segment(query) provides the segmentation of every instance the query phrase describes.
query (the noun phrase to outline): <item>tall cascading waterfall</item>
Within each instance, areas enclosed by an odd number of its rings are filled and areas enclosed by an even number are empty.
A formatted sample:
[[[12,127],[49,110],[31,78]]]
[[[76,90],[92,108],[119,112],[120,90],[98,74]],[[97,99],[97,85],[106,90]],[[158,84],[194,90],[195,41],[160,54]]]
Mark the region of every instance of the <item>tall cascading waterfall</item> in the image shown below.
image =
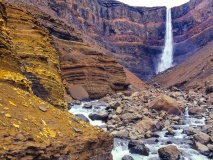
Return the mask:
[[[158,63],[157,73],[164,71],[169,68],[172,67],[173,59],[173,40],[172,25],[171,8],[172,7],[167,7],[166,20],[166,30],[165,45],[162,55],[161,54],[159,65]]]

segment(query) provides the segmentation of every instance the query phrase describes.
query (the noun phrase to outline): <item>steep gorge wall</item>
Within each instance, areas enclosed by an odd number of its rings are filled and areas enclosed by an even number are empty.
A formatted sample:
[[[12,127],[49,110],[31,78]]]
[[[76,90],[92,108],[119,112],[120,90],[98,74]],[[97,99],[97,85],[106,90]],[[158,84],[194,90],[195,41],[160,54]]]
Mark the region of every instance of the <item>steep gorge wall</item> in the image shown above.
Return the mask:
[[[157,65],[159,55],[162,51],[164,45],[166,10],[164,7],[156,8],[131,7],[113,0],[101,0],[83,1],[71,0],[67,1],[63,0],[52,0],[40,1],[28,0],[29,3],[34,3],[34,5],[38,5],[42,8],[45,8],[57,15],[67,22],[79,28],[85,34],[84,38],[89,40],[89,43],[95,44],[109,51],[109,54],[117,58],[120,63],[138,76],[143,79],[147,79],[151,77],[155,74],[155,68]],[[206,45],[207,42],[212,40],[212,2],[211,0],[191,0],[190,2],[181,6],[172,9],[174,41],[174,46],[175,64],[179,63],[186,59],[193,54],[202,46]]]
[[[97,128],[92,126],[85,122],[78,120],[76,117],[65,110],[64,95],[64,89],[61,78],[59,66],[59,58],[52,44],[53,42],[47,30],[31,14],[27,12],[25,6],[9,5],[11,4],[3,5],[0,1],[0,86],[1,90],[0,95],[0,108],[1,112],[0,121],[0,159],[8,159],[12,160],[23,159],[44,159],[48,160],[69,159],[77,159],[81,160],[88,159],[104,159],[108,160],[112,159],[111,153],[113,141],[113,137]],[[43,89],[47,91],[45,93]]]
[[[31,63],[28,55],[32,56],[39,55],[38,58],[44,62],[49,62],[50,62],[51,58],[47,58],[53,55],[59,56],[60,64],[56,64],[56,66],[61,68],[61,73],[64,85],[65,85],[68,92],[73,85],[82,85],[86,89],[89,94],[90,98],[100,98],[108,94],[118,91],[127,90],[129,83],[126,77],[123,67],[117,63],[115,59],[107,56],[102,52],[87,44],[83,41],[82,36],[79,31],[68,25],[61,20],[42,11],[35,7],[31,4],[29,5],[20,1],[15,1],[7,5],[12,6],[18,6],[25,12],[26,16],[18,14],[22,17],[33,17],[35,20],[47,33],[43,33],[41,34],[45,34],[35,38],[42,42],[38,42],[29,37],[32,35],[34,39],[34,33],[38,33],[36,26],[34,30],[28,30],[25,33],[26,37],[20,36],[21,39],[26,38],[26,42],[30,44],[38,44],[38,47],[33,47],[34,51],[29,47],[18,47],[16,50],[22,54],[27,63]],[[42,49],[42,45],[45,35],[48,34],[51,47],[54,54],[50,55],[46,48],[49,48],[46,44]],[[22,28],[22,22],[24,25],[26,20],[22,20],[21,25],[16,25],[14,32],[18,30],[25,31],[24,28],[26,25]],[[48,67],[44,70],[46,70],[53,68],[51,64],[46,63],[46,66],[38,64],[35,64],[43,68]],[[54,91],[58,87],[51,86],[50,89]],[[32,50],[27,54],[25,54],[28,48]],[[31,34],[28,38],[27,34]],[[45,52],[44,56],[42,56],[43,52]],[[45,93],[42,89],[41,93]],[[54,77],[54,70],[52,73]],[[17,37],[15,32],[14,36]],[[11,11],[10,15],[14,11]],[[33,77],[31,74],[29,77]],[[32,27],[31,25],[27,27]],[[21,64],[26,64],[24,62]],[[11,26],[13,25],[11,22]],[[30,66],[34,66],[34,64]],[[54,96],[58,97],[57,95]]]

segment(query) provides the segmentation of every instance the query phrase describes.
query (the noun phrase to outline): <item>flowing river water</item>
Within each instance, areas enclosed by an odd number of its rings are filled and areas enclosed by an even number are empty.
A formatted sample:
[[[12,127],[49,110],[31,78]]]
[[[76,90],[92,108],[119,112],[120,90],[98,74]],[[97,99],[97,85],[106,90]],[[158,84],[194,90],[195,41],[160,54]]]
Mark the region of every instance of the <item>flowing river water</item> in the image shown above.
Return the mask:
[[[121,160],[124,155],[128,155],[132,156],[135,160],[160,160],[159,156],[158,155],[158,149],[166,146],[170,144],[176,145],[178,149],[182,150],[182,156],[180,160],[208,160],[208,158],[202,155],[192,148],[192,146],[193,142],[190,140],[188,136],[182,133],[184,128],[190,127],[199,127],[205,125],[205,118],[196,118],[188,115],[188,108],[186,108],[184,118],[185,124],[183,125],[176,125],[172,126],[174,129],[175,135],[171,137],[165,137],[165,135],[166,131],[158,131],[154,132],[160,137],[158,138],[154,138],[142,139],[141,141],[150,149],[150,153],[149,156],[143,156],[129,153],[128,146],[129,140],[125,139],[114,138],[114,149],[112,150],[113,160]],[[93,121],[89,118],[89,114],[92,113],[98,113],[106,108],[106,104],[96,101],[93,101],[89,102],[83,102],[79,105],[73,105],[69,112],[76,115],[77,114],[81,114],[88,118],[91,125],[98,126],[106,125],[105,123],[99,120]],[[84,104],[92,104],[92,108],[88,109],[84,108]]]

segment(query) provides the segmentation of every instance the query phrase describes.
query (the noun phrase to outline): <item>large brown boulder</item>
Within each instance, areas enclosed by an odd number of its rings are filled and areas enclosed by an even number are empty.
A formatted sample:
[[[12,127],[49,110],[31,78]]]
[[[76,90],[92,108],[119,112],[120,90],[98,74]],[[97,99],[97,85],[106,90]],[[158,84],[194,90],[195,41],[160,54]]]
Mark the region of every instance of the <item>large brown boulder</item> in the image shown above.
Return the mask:
[[[83,87],[84,86],[78,85],[74,85],[70,87],[69,88],[69,92],[72,97],[73,98],[77,100],[81,100],[88,99],[89,98],[89,94],[87,92]]]
[[[145,117],[140,121],[138,122],[133,126],[135,130],[136,130],[141,134],[145,134],[147,131],[152,130],[155,128],[154,125],[155,124],[153,120],[147,117]]]
[[[159,157],[163,159],[164,160],[179,160],[181,152],[177,147],[173,145],[169,145],[169,146],[158,149],[158,151]]]
[[[158,97],[148,105],[153,109],[156,109],[154,110],[160,111],[162,110],[167,111],[168,114],[181,115],[182,112],[181,109],[180,109],[178,104],[175,99],[172,98],[166,95],[162,95]]]

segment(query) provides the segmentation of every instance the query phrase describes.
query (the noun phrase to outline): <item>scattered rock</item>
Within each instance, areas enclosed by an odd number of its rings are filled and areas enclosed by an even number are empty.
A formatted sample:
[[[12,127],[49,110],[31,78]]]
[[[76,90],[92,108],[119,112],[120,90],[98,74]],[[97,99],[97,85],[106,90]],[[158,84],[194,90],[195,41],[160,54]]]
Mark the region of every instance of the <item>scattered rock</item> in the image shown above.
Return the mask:
[[[116,114],[121,114],[122,112],[122,108],[121,107],[117,107],[116,112]]]
[[[201,132],[200,132],[196,134],[195,133],[194,138],[195,140],[202,144],[208,144],[210,140],[210,136],[208,134]]]
[[[128,131],[124,129],[125,130],[122,130],[118,131],[118,132],[116,136],[122,138],[127,138],[129,136],[129,132]]]
[[[206,110],[205,107],[191,107],[193,108],[189,108],[189,114],[192,115],[203,115],[204,114]]]
[[[115,102],[113,101],[109,103],[109,107],[115,110],[120,106],[121,106],[120,102]]]
[[[91,113],[89,114],[89,118],[94,121],[95,120],[99,120],[106,121],[108,117],[108,113],[105,111],[101,111],[99,114],[95,113]]]
[[[68,88],[69,92],[73,99],[74,98],[76,100],[80,100],[80,101],[89,99],[89,95],[83,86],[79,85],[74,85]]]
[[[152,131],[150,130],[154,130],[155,127],[154,126],[155,122],[154,124],[153,120],[147,117],[144,117],[141,121],[137,122],[134,126],[133,124],[134,129],[140,133],[141,134],[145,134],[148,130]]]
[[[198,130],[192,127],[188,127],[188,128],[183,129],[183,134],[187,134],[185,135],[189,136],[193,135],[199,132]]]
[[[134,160],[131,156],[127,155],[126,155],[122,157],[122,160]]]
[[[90,109],[92,108],[92,104],[84,104],[83,108]]]
[[[130,153],[139,154],[145,156],[149,156],[149,152],[150,152],[149,148],[147,148],[144,144],[139,141],[130,141],[128,145],[128,146]]]
[[[73,128],[75,132],[79,133],[80,132],[81,132],[79,129],[75,128]]]
[[[39,109],[44,112],[47,112],[47,108],[43,107],[44,106],[39,106]]]
[[[79,119],[85,122],[88,122],[89,124],[89,119],[85,116],[82,114],[76,114],[75,116]]]
[[[208,147],[198,142],[195,142],[195,146],[197,150],[201,153],[205,155],[208,155],[209,154],[209,150]]]
[[[153,109],[154,109],[158,111],[162,111],[161,110],[167,111],[168,114],[181,115],[182,112],[181,111],[178,104],[175,100],[175,99],[172,98],[166,95],[162,95],[158,97],[155,100],[149,104],[149,106]]]
[[[166,132],[166,135],[170,135],[174,136],[175,134],[173,130],[171,130],[173,129],[169,127],[167,130],[169,132]]]
[[[181,152],[177,147],[173,145],[169,145],[169,146],[158,149],[158,151],[159,157],[163,159],[164,160],[179,160],[181,153]]]
[[[11,118],[13,117],[9,114],[5,114],[6,117]]]

